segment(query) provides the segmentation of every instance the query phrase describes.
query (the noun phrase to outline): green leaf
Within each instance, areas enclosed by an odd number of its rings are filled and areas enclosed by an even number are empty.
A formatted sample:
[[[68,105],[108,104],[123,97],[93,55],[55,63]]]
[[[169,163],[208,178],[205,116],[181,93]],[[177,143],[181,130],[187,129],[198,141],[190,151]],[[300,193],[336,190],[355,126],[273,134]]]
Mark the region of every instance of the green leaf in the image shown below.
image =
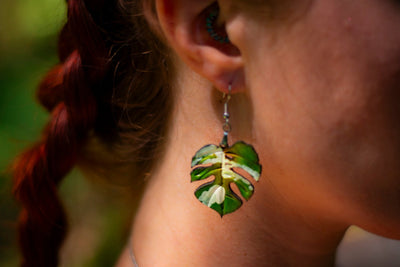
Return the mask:
[[[202,185],[195,191],[195,195],[202,203],[218,212],[222,216],[232,212],[241,207],[243,201],[231,190],[231,183],[236,183],[240,193],[244,199],[249,200],[254,192],[254,187],[250,181],[234,170],[234,168],[239,168],[244,170],[258,182],[261,172],[261,167],[258,156],[253,147],[241,141],[230,147],[226,146],[206,145],[198,151],[192,159],[192,163],[191,182],[203,180],[213,176],[215,180]]]

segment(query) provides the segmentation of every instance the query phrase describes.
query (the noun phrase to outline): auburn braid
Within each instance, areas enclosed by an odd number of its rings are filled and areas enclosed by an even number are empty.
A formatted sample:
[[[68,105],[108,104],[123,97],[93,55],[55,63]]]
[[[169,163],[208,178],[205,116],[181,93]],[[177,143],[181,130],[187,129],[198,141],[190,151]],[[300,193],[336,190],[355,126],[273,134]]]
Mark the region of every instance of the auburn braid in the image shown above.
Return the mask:
[[[22,254],[22,266],[57,266],[59,262],[59,251],[67,231],[67,219],[58,195],[57,187],[65,175],[79,162],[88,160],[93,168],[101,168],[98,160],[90,160],[99,156],[82,152],[91,140],[98,137],[107,148],[107,152],[127,163],[140,167],[132,175],[140,176],[148,171],[159,148],[164,134],[171,105],[168,81],[172,79],[172,73],[167,61],[167,50],[156,27],[154,12],[154,0],[67,0],[68,10],[68,19],[60,34],[58,50],[60,63],[51,70],[43,80],[38,89],[37,95],[40,102],[51,114],[50,120],[44,130],[40,141],[20,156],[15,162],[13,170],[14,182],[14,195],[22,206],[19,222],[19,241]]]
[[[61,58],[62,64],[53,70],[40,86],[38,94],[41,102],[52,114],[51,119],[43,133],[41,141],[19,158],[15,165],[14,172],[14,194],[23,206],[19,222],[19,238],[22,255],[22,261],[21,266],[57,266],[59,261],[59,250],[66,234],[67,222],[65,214],[57,192],[57,186],[65,175],[70,171],[76,162],[77,154],[87,138],[88,132],[93,126],[96,114],[96,106],[94,97],[91,91],[90,83],[86,72],[93,72],[82,66],[94,66],[90,57],[83,58],[81,54],[86,52],[83,48],[78,46],[73,38],[67,48],[72,51],[66,58]],[[76,20],[87,21],[88,29],[91,25],[89,15],[86,13],[87,18],[75,18],[79,16],[85,16],[84,3],[80,1],[68,1],[69,15],[69,20],[60,38],[61,43],[66,36],[72,37],[71,33],[76,26]]]

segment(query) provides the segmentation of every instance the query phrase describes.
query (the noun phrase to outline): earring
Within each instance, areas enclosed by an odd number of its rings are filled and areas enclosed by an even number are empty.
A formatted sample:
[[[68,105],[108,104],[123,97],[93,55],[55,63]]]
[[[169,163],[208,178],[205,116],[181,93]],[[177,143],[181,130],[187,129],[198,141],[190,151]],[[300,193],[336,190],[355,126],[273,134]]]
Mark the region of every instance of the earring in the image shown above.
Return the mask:
[[[242,141],[238,141],[233,145],[229,147],[228,140],[228,135],[231,130],[230,120],[230,115],[228,109],[228,104],[231,98],[231,84],[229,87],[229,94],[224,94],[223,100],[224,104],[224,112],[223,117],[225,121],[223,125],[224,134],[221,142],[218,146],[211,144],[205,146],[198,151],[192,159],[191,167],[193,168],[191,172],[191,182],[199,181],[214,176],[214,180],[204,184],[197,188],[195,195],[198,200],[207,206],[216,211],[222,216],[235,211],[242,206],[242,201],[240,197],[231,190],[231,183],[235,183],[244,199],[249,200],[254,192],[254,187],[249,180],[237,172],[235,169],[241,169],[246,172],[258,182],[261,174],[261,167],[257,153],[252,146]]]
[[[222,44],[230,43],[228,36],[223,36],[218,33],[215,29],[215,23],[217,19],[219,12],[219,10],[212,10],[208,15],[206,19],[206,29],[207,31],[214,40],[219,42]]]

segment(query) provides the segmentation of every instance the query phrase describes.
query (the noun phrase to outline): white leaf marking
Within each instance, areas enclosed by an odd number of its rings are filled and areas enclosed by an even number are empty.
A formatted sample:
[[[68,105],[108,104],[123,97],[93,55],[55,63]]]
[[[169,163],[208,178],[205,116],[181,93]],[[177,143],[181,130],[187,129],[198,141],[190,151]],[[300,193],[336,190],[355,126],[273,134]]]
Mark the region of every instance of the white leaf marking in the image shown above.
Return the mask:
[[[209,207],[211,207],[214,203],[221,204],[224,202],[225,198],[225,193],[226,193],[224,188],[218,185],[213,185],[208,191],[204,191],[199,198],[200,201]]]

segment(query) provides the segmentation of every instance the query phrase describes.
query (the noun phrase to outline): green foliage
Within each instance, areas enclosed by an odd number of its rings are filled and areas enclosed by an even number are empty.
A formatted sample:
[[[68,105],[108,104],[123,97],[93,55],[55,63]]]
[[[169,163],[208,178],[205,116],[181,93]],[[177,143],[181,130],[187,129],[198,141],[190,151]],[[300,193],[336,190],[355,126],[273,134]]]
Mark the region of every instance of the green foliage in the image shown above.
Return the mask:
[[[218,212],[222,216],[235,211],[242,205],[242,200],[231,190],[231,183],[236,184],[242,197],[248,201],[254,192],[254,186],[243,176],[234,170],[235,167],[245,171],[258,182],[261,172],[261,166],[259,162],[258,156],[253,147],[243,142],[239,141],[232,146],[224,146],[208,145],[200,149],[195,155],[192,160],[192,165],[191,180],[192,182],[206,179],[213,175],[215,180],[202,185],[196,190],[195,195],[202,203]]]

